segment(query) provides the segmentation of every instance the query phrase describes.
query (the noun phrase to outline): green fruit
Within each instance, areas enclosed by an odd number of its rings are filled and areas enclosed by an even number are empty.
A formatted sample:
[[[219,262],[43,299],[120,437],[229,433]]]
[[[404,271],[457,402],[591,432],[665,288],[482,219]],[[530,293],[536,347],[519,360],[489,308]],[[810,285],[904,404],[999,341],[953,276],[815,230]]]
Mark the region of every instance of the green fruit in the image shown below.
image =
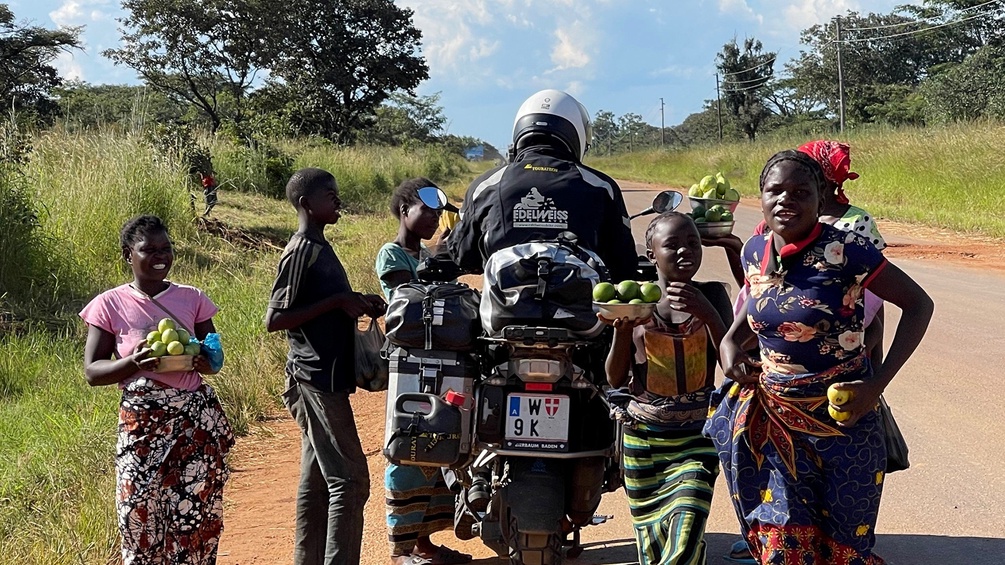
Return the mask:
[[[733,213],[728,211],[723,212],[720,217],[720,221],[733,221],[734,219]]]
[[[692,217],[694,218],[705,217],[706,211],[705,206],[699,204],[699,205],[692,207]]]
[[[711,175],[708,175],[701,179],[698,185],[703,194],[707,194],[709,190],[715,191],[717,188],[717,181],[715,177]]]
[[[711,207],[707,210],[705,215],[705,219],[710,222],[716,222],[721,220],[721,217],[724,210],[721,206],[716,205]]]
[[[189,344],[184,346],[184,354],[194,356],[199,355],[201,351],[201,345],[196,342],[190,342]]]
[[[164,331],[169,329],[173,330],[177,327],[173,319],[167,318],[163,318],[165,319],[160,320],[158,324],[158,330],[163,333]]]
[[[151,344],[151,351],[150,355],[153,357],[159,357],[164,356],[167,352],[167,345],[160,341]]]
[[[607,304],[622,304],[622,301],[621,301],[617,299],[613,299],[608,301],[607,300]]]
[[[178,340],[183,346],[188,344],[191,340],[189,333],[184,329],[178,329],[177,332],[178,336]]]
[[[730,189],[730,183],[724,176],[720,171],[716,175],[717,187],[717,191],[721,198],[726,192],[726,191]]]
[[[593,299],[597,302],[606,302],[616,297],[617,292],[613,284],[606,282],[601,282],[596,285],[593,290]]]
[[[627,303],[632,304],[641,304],[645,302],[640,298],[636,298],[631,300]]]
[[[707,199],[718,199],[718,195],[716,190],[715,188],[711,188],[703,194],[702,198]]]
[[[645,282],[640,287],[640,296],[643,301],[647,303],[656,303],[661,299],[662,293],[659,285],[651,282]]]
[[[154,343],[161,341],[161,332],[155,330],[148,333],[146,337],[146,341],[148,346]]]
[[[693,184],[688,191],[688,196],[696,198],[700,198],[704,191],[701,190],[698,184]]]
[[[184,353],[184,346],[180,341],[175,340],[168,343],[166,347],[166,350],[169,355],[180,355]]]
[[[178,332],[173,329],[168,329],[161,332],[161,341],[166,344],[176,341],[178,341]]]
[[[734,188],[729,188],[722,194],[722,199],[730,201],[735,202],[740,200],[740,195],[738,191]]]
[[[639,285],[637,282],[630,280],[625,280],[618,283],[617,288],[618,299],[622,301],[626,302],[639,297]]]
[[[698,218],[694,218],[695,225],[696,224],[698,224],[707,223],[708,219],[707,221],[706,217],[700,217]]]

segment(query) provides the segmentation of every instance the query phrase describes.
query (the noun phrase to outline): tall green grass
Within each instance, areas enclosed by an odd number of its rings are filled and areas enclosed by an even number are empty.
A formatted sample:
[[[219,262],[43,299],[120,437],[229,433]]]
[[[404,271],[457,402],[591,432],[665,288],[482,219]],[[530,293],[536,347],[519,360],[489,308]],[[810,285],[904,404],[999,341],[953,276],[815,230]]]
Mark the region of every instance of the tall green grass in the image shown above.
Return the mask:
[[[970,124],[924,129],[911,128],[852,131],[842,136],[826,136],[849,142],[852,148],[852,167],[862,178],[845,183],[846,192],[854,204],[867,209],[877,217],[996,237],[1005,237],[1005,190],[1005,164],[996,151],[1005,141],[1005,127],[997,124]],[[727,144],[681,150],[628,154],[592,159],[588,162],[615,177],[687,188],[708,174],[721,170],[744,196],[757,196],[759,175],[767,159],[778,150],[797,147],[810,138],[772,138],[752,143]]]
[[[25,268],[28,256],[38,259],[34,286],[3,289],[8,295],[0,300],[0,456],[0,564],[96,564],[114,561],[118,550],[114,505],[114,448],[118,393],[114,387],[89,388],[82,376],[82,352],[86,331],[75,312],[99,291],[131,280],[120,256],[117,233],[125,219],[139,213],[155,213],[166,220],[177,249],[171,280],[201,287],[221,309],[213,320],[223,337],[227,361],[221,373],[210,377],[236,430],[242,434],[263,417],[278,410],[287,346],[283,334],[265,334],[262,319],[281,249],[297,225],[294,210],[283,200],[223,189],[214,217],[235,233],[263,242],[257,246],[226,240],[197,229],[186,166],[154,152],[140,138],[122,134],[51,131],[38,136],[16,192],[0,182],[0,195],[26,204],[38,213],[29,227],[21,230],[17,245],[4,247],[0,265],[9,274]],[[347,210],[340,223],[327,231],[356,290],[379,293],[372,260],[379,246],[393,237],[398,225],[385,211],[392,187],[404,177],[422,174],[446,182],[460,173],[463,162],[434,150],[413,152],[321,147],[292,143],[284,147],[295,166],[319,166],[331,170],[339,180]],[[250,167],[241,182],[265,186],[269,180],[265,171]],[[5,323],[4,304],[22,304],[14,314],[17,324]],[[226,183],[227,159],[218,160],[218,177]]]

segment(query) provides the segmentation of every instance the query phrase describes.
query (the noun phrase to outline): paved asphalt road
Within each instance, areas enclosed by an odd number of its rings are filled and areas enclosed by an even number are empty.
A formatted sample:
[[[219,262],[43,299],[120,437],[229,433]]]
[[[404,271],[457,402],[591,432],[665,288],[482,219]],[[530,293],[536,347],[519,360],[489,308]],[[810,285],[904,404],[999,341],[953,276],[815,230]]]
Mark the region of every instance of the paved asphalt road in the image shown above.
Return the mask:
[[[897,264],[923,286],[936,302],[936,313],[923,344],[889,388],[887,397],[910,446],[911,469],[888,476],[877,529],[878,535],[877,553],[894,565],[1005,565],[1005,418],[1003,412],[1005,373],[1000,362],[1005,350],[1005,336],[1000,325],[1005,318],[1005,278],[977,270],[946,266],[926,261],[897,260]],[[624,494],[620,492],[606,495],[599,512],[617,515],[618,519],[582,532],[586,549],[581,558],[569,563],[635,563],[637,559]],[[737,522],[721,479],[717,487],[707,534],[710,565],[728,565],[721,557],[736,538]],[[698,279],[732,281],[721,250],[706,249]],[[738,209],[735,234],[750,234],[761,215],[755,201],[748,199]],[[623,183],[629,212],[643,209],[655,194],[652,187]],[[900,315],[895,307],[887,307],[887,344]],[[639,241],[650,218],[638,218],[632,226]],[[892,243],[908,243],[912,240],[890,237]]]

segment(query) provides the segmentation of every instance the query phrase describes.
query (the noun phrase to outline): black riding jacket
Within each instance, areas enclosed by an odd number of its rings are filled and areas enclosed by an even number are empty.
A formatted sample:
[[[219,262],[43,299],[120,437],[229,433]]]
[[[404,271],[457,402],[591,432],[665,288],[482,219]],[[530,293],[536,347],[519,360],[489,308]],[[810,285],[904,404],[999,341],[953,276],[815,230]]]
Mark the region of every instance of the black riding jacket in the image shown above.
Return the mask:
[[[523,149],[512,162],[484,173],[472,182],[467,191],[461,210],[461,219],[448,238],[448,248],[454,261],[466,271],[480,273],[487,258],[498,249],[532,241],[555,240],[560,233],[569,231],[576,234],[579,245],[597,253],[608,269],[613,280],[634,279],[637,262],[634,240],[620,187],[612,178],[596,170],[569,159],[547,146],[536,146]]]

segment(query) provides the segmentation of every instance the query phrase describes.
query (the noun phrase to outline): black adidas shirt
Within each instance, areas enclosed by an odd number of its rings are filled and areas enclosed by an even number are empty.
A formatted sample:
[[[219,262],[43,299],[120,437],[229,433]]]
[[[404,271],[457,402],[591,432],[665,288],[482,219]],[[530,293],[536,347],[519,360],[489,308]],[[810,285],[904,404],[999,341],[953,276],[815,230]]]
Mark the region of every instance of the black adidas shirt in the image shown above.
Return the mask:
[[[522,151],[513,162],[486,172],[473,181],[466,193],[461,213],[461,220],[448,237],[448,247],[454,261],[467,271],[480,272],[489,255],[502,248],[533,241],[554,240],[562,232],[571,231],[577,235],[579,245],[597,253],[606,265],[613,280],[634,279],[637,265],[635,246],[621,189],[612,178],[592,168],[557,156],[549,147],[531,147]]]

